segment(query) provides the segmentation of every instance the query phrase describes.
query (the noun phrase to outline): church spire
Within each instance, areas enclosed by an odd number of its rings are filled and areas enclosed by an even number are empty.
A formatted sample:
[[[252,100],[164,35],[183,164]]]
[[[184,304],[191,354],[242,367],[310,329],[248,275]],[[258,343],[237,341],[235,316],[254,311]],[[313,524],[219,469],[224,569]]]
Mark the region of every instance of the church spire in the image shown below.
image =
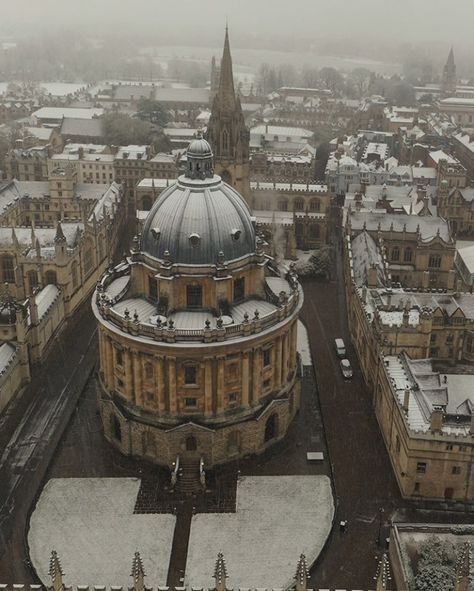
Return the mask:
[[[219,84],[218,91],[216,96],[221,104],[221,107],[225,106],[230,109],[233,109],[235,104],[235,93],[233,75],[232,58],[231,58],[228,28],[226,23],[224,47],[221,63]]]
[[[455,66],[454,57],[454,53],[453,46],[451,46],[447,62],[447,66],[453,67]]]

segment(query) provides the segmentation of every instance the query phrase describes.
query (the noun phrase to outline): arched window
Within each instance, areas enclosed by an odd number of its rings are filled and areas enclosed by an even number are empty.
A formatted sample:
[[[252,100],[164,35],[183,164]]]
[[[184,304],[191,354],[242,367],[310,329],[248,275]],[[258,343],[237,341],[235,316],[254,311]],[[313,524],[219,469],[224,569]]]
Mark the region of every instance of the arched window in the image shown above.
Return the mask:
[[[267,442],[278,437],[278,415],[274,413],[269,418],[266,423],[265,427],[264,442]]]
[[[38,274],[36,270],[31,270],[27,272],[27,276],[29,289],[29,293],[32,294],[34,289],[38,286],[39,282],[38,278]]]
[[[197,449],[197,441],[195,437],[191,435],[186,438],[185,446],[186,444],[186,451],[196,451]]]
[[[304,200],[302,199],[296,199],[294,202],[294,210],[297,211],[304,211]]]
[[[0,267],[1,273],[1,279],[3,283],[15,283],[14,261],[14,257],[10,255],[3,255],[1,258],[1,263]]]
[[[413,252],[411,248],[406,248],[404,252],[404,262],[412,262]]]
[[[310,210],[314,212],[319,212],[320,210],[320,200],[318,199],[312,199],[310,203]]]
[[[398,246],[394,246],[391,252],[391,260],[394,261],[399,261],[400,259],[400,250]]]
[[[227,130],[225,128],[222,133],[222,148],[224,152],[228,152],[229,148],[229,134]]]
[[[315,240],[319,239],[320,235],[320,228],[319,224],[311,224],[310,227],[310,238],[314,240]]]
[[[47,270],[45,274],[45,285],[47,285],[51,284],[56,285],[57,283],[57,275],[55,271],[53,270]]]
[[[281,211],[287,211],[288,209],[288,204],[287,200],[280,200],[278,203],[278,210]]]

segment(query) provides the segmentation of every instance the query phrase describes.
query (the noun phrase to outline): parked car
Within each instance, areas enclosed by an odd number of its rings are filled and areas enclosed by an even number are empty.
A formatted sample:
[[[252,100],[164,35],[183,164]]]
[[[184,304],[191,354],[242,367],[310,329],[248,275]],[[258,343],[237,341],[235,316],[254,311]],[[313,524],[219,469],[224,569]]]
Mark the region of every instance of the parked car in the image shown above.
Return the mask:
[[[335,346],[338,357],[343,358],[346,356],[346,350],[344,341],[340,338],[336,338],[335,341]]]
[[[353,377],[353,371],[349,360],[347,359],[342,359],[340,362],[340,366],[342,374],[344,378],[349,379]]]

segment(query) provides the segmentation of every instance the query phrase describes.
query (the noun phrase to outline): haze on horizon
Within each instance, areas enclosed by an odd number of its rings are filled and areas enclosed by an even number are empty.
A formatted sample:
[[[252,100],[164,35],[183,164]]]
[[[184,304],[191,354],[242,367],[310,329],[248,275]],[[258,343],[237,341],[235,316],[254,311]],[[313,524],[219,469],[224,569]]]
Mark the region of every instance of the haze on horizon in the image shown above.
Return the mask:
[[[2,2],[2,23],[0,27],[4,34],[22,26],[44,28],[64,27],[71,28],[86,27],[92,31],[110,32],[113,27],[122,32],[156,31],[157,44],[163,34],[168,38],[173,33],[182,44],[185,36],[190,42],[209,38],[210,42],[220,37],[227,17],[234,36],[259,34],[291,37],[308,36],[318,38],[361,37],[381,41],[418,44],[423,42],[438,43],[467,47],[472,45],[472,23],[474,19],[474,2],[470,0],[453,0],[448,4],[441,0],[356,0],[230,0],[203,0],[178,2],[167,0],[140,0],[133,2],[126,0],[41,0],[17,0],[17,2]]]

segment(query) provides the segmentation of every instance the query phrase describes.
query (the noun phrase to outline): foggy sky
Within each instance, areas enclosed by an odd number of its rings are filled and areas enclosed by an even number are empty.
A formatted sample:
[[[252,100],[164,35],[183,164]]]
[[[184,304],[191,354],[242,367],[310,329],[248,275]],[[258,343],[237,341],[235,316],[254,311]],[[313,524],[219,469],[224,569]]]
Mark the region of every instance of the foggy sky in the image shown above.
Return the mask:
[[[193,36],[215,40],[217,30],[220,38],[227,17],[234,37],[239,34],[283,34],[290,37],[302,35],[322,38],[367,36],[376,39],[387,39],[414,43],[428,41],[458,46],[472,44],[472,24],[474,20],[474,0],[361,0],[100,0],[0,0],[2,22],[1,27],[4,32],[21,24],[31,25],[36,23],[42,29],[49,25],[63,25],[73,28],[79,25],[90,25],[92,29],[108,30],[112,27],[133,32],[155,28],[157,41],[161,31],[175,31],[178,42],[192,41]]]

